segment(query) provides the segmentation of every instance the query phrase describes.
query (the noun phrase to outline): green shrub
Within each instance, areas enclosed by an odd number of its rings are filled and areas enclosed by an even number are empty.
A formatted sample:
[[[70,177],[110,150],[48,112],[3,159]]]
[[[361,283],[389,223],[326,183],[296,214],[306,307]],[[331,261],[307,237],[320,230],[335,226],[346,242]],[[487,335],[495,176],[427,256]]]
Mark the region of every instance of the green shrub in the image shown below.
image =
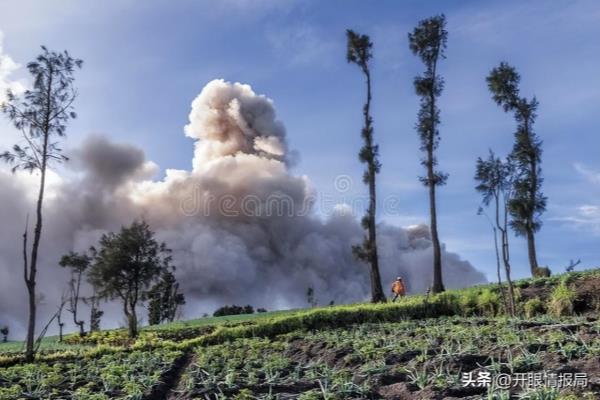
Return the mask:
[[[546,308],[543,302],[537,297],[536,297],[526,301],[523,307],[526,318],[532,318],[537,315],[542,314],[546,312]]]
[[[549,309],[552,314],[557,317],[564,316],[568,316],[573,314],[573,303],[577,295],[575,291],[568,287],[564,279],[556,286],[552,293],[549,305]]]
[[[500,308],[500,300],[499,296],[497,292],[489,288],[484,288],[477,298],[477,307],[481,310],[482,314],[486,315],[495,316],[498,312]]]
[[[466,290],[463,294],[462,292],[458,301],[460,309],[459,313],[464,316],[471,316],[477,313],[477,309],[479,297],[479,290]]]

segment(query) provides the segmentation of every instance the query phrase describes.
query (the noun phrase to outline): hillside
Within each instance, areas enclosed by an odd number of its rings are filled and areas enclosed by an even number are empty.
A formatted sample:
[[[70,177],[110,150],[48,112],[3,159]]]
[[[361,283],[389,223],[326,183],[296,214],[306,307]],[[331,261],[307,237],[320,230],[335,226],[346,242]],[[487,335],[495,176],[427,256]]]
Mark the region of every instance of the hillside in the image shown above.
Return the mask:
[[[600,306],[600,269],[593,270],[517,282],[521,318],[509,319],[504,314],[497,285],[493,284],[448,292],[434,296],[409,296],[394,304],[359,304],[231,317],[208,318],[144,328],[138,340],[129,341],[124,331],[117,330],[94,333],[82,339],[70,335],[61,345],[48,338],[35,364],[23,364],[17,343],[0,344],[0,399],[361,399],[600,399],[600,323],[596,317]],[[479,372],[488,372],[494,377],[511,376],[511,388],[502,388],[503,381],[487,387],[483,381],[464,387],[464,372],[475,378],[486,377]],[[529,377],[547,386],[527,389]],[[550,380],[560,376],[562,388],[553,388]]]

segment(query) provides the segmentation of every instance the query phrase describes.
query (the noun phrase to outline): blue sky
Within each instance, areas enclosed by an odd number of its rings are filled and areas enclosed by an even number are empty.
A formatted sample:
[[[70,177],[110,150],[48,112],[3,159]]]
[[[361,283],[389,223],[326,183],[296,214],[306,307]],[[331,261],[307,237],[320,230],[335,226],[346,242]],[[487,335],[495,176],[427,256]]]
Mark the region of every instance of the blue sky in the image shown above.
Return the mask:
[[[599,1],[376,1],[149,1],[55,2],[3,0],[0,4],[0,30],[3,34],[3,52],[22,65],[34,57],[42,43],[53,49],[66,49],[86,62],[76,81],[80,94],[77,105],[79,117],[69,128],[68,144],[74,146],[91,133],[101,133],[144,149],[148,158],[164,168],[191,169],[192,143],[183,133],[192,100],[206,83],[216,78],[242,82],[273,99],[280,119],[286,126],[290,146],[300,154],[293,173],[308,176],[318,194],[349,202],[365,193],[360,181],[362,167],[355,156],[360,146],[361,107],[364,100],[364,83],[359,70],[345,61],[345,29],[350,28],[370,35],[374,43],[373,78],[375,139],[380,145],[383,168],[378,180],[380,198],[398,197],[398,212],[380,214],[379,220],[404,226],[428,221],[427,192],[416,180],[421,171],[417,134],[413,129],[419,102],[412,89],[412,78],[424,68],[408,49],[407,34],[420,19],[442,12],[447,15],[449,36],[447,56],[439,68],[447,83],[440,102],[442,123],[439,155],[440,167],[451,175],[447,186],[439,190],[440,237],[449,250],[457,252],[493,279],[495,262],[489,226],[484,218],[476,215],[480,199],[473,186],[475,158],[486,155],[489,147],[503,155],[511,150],[515,122],[491,101],[484,79],[490,69],[505,59],[521,72],[523,96],[536,96],[540,103],[536,131],[544,142],[543,166],[548,207],[538,241],[539,262],[560,272],[571,258],[582,258],[582,267],[600,266],[600,160],[597,156],[600,143],[600,6]],[[527,275],[525,242],[517,237],[512,245],[516,276]],[[349,193],[336,193],[333,183],[338,175],[348,175],[355,181]],[[0,146],[10,143],[8,123],[2,120]],[[14,79],[25,78],[22,68],[13,74]]]

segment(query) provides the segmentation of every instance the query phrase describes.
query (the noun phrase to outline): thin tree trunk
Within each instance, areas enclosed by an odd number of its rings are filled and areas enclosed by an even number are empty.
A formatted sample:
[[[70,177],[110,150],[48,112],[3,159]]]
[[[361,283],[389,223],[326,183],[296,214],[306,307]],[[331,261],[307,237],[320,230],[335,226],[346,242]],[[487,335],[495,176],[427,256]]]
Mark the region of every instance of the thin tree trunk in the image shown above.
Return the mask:
[[[495,250],[497,266],[496,271],[497,273],[498,287],[505,310],[508,311],[510,310],[510,305],[508,304],[506,295],[503,287],[501,275],[501,268],[500,253],[498,244],[498,240],[497,229],[493,227]]]
[[[129,303],[128,301],[125,297],[123,300],[123,310],[126,317],[128,326],[127,325],[128,330],[128,334],[130,338],[134,338],[136,333],[135,328],[133,324],[133,320],[134,318],[132,314],[129,310]]]
[[[129,328],[128,326],[129,333],[129,337],[132,338],[136,338],[138,334],[138,324],[137,317],[135,309],[133,309],[130,313],[129,318],[128,316],[129,322]]]
[[[375,160],[371,159],[368,164],[369,176],[369,196],[370,202],[368,212],[369,223],[368,225],[369,247],[368,251],[370,264],[372,302],[385,302],[386,298],[382,287],[378,261],[378,256],[376,234],[376,171]],[[364,114],[365,120],[365,128],[371,130],[370,108],[371,98],[371,86],[370,73],[366,70],[367,84],[367,101]],[[367,136],[367,146],[373,155],[373,149],[372,130],[371,134]]]
[[[538,268],[535,243],[535,238],[534,234],[533,229],[528,229],[526,233],[527,239],[528,250],[528,254],[531,271],[532,276],[534,276]]]
[[[495,204],[495,222],[496,226],[492,225],[494,238],[495,250],[497,265],[497,272],[498,286],[502,299],[505,309],[508,313],[510,306],[507,301],[507,297],[502,284],[501,272],[501,268],[500,253],[498,243],[499,217],[499,194],[497,190],[494,194]]]
[[[432,182],[429,187],[430,210],[431,224],[430,228],[431,232],[433,252],[433,283],[432,290],[433,294],[443,292],[445,289],[443,284],[441,255],[441,251],[437,227],[437,214],[436,209],[435,186]],[[430,176],[434,176],[431,172]]]
[[[504,258],[505,272],[509,290],[510,315],[514,318],[516,315],[515,293],[513,282],[511,276],[511,267],[507,256]],[[503,248],[504,246],[508,247],[506,231],[503,234]]]
[[[511,276],[511,271],[510,258],[508,236],[508,207],[505,199],[503,202],[504,209],[504,213],[503,226],[500,226],[500,220],[497,221],[497,225],[501,232],[502,244],[502,254],[506,277],[508,285],[509,291],[508,290],[509,295],[510,313],[513,318],[516,316],[516,312],[515,295],[514,287]]]
[[[528,255],[532,277],[535,276],[538,266],[535,244],[535,235],[533,223],[535,211],[536,197],[538,177],[537,176],[537,161],[535,155],[530,155],[530,171],[531,177],[529,191],[529,202],[531,207],[530,214],[527,221],[526,232],[528,251]],[[525,128],[528,141],[528,146],[530,149],[533,147],[530,138],[530,132],[529,123],[530,113],[527,112],[525,120]]]
[[[35,354],[35,337],[36,311],[36,303],[35,294],[37,267],[38,251],[41,239],[42,225],[42,211],[45,187],[46,173],[48,153],[48,143],[50,128],[52,77],[53,71],[50,69],[48,86],[46,98],[46,112],[43,130],[44,140],[43,142],[41,166],[40,170],[41,174],[39,191],[38,195],[36,211],[36,223],[34,231],[34,238],[31,253],[31,262],[29,268],[29,276],[26,280],[29,298],[29,314],[26,344],[26,352],[25,357],[26,361],[33,361]]]
[[[28,292],[29,302],[29,310],[28,325],[26,343],[26,349],[25,358],[28,363],[34,360],[35,352],[34,353],[35,331],[36,308],[35,299],[35,283],[31,283],[27,280],[26,284]]]
[[[431,78],[432,80],[430,96],[430,107],[431,129],[428,148],[428,161],[427,166],[428,172],[430,211],[430,228],[432,240],[433,252],[433,281],[432,290],[433,294],[445,291],[443,281],[441,255],[441,248],[439,240],[437,225],[436,195],[435,190],[436,182],[434,170],[434,145],[436,129],[436,116],[435,93],[437,59],[439,48],[436,52],[431,70]]]
[[[43,156],[41,174],[41,179],[36,211],[36,224],[34,232],[34,237],[31,255],[31,261],[29,269],[29,276],[26,283],[29,297],[29,314],[26,347],[26,353],[25,357],[27,361],[33,361],[35,354],[34,344],[35,340],[36,308],[36,300],[35,295],[38,251],[41,238],[42,224],[42,208],[44,195],[46,171],[46,163],[48,138],[45,134]]]
[[[85,336],[84,323],[84,321],[78,321],[77,324],[79,327],[79,333],[80,337],[81,337]]]

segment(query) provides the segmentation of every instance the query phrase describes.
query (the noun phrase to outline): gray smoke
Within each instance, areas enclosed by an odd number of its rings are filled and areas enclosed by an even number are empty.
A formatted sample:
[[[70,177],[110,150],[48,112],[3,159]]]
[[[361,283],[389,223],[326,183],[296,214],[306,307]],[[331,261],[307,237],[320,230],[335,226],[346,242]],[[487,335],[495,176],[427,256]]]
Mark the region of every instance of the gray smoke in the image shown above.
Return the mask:
[[[368,267],[352,258],[351,246],[361,241],[363,231],[355,217],[342,205],[324,221],[311,211],[314,195],[307,178],[292,175],[288,169],[294,158],[289,152],[283,124],[277,120],[272,101],[256,93],[247,85],[216,80],[208,83],[193,103],[185,134],[196,140],[192,170],[167,170],[164,180],[151,180],[158,167],[145,158],[143,151],[131,145],[117,144],[102,136],[91,136],[77,149],[70,152],[72,160],[67,180],[53,176],[45,209],[46,218],[42,246],[39,287],[44,296],[42,309],[47,312],[55,307],[68,277],[57,265],[60,255],[72,250],[81,251],[96,243],[101,234],[128,224],[135,218],[145,218],[161,240],[173,249],[177,277],[188,300],[183,314],[187,318],[197,317],[223,304],[250,304],[270,310],[306,306],[306,289],[312,286],[321,304],[360,301],[369,298]],[[0,216],[3,222],[0,231],[0,322],[9,321],[16,331],[23,329],[26,313],[26,296],[22,280],[20,241],[26,214],[33,204],[31,188],[35,186],[26,175],[0,171]],[[382,278],[386,285],[397,275],[405,276],[410,292],[422,292],[430,285],[432,254],[429,229],[424,225],[402,228],[380,223],[378,228]],[[484,276],[456,254],[443,251],[444,277],[448,287],[465,286],[485,281]],[[122,320],[117,309],[109,312],[103,326],[116,326]]]

